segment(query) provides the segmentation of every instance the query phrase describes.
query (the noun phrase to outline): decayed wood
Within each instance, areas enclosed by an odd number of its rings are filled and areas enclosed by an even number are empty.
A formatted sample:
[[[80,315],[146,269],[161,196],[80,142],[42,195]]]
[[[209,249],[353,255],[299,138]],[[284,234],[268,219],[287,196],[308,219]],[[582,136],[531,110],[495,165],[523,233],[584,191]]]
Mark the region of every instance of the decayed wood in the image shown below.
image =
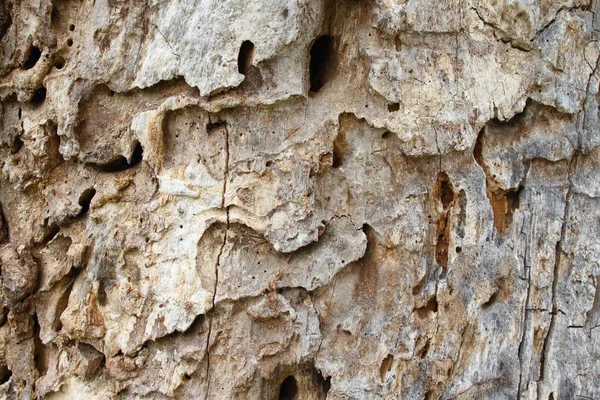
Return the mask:
[[[50,398],[311,399],[600,399],[600,294],[600,178],[598,2],[590,0],[348,0],[92,1],[6,0],[0,7],[0,397],[10,399]]]

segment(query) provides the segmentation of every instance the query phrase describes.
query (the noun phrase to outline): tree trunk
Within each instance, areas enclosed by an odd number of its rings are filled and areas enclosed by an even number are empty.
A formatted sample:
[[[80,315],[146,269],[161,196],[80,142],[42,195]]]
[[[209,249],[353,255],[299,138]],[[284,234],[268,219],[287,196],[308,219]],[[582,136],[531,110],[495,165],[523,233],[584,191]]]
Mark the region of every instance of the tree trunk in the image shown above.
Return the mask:
[[[186,0],[159,2],[126,0],[4,0],[0,5],[0,397],[10,399],[54,398],[91,399],[600,399],[600,77],[599,8],[597,0]]]

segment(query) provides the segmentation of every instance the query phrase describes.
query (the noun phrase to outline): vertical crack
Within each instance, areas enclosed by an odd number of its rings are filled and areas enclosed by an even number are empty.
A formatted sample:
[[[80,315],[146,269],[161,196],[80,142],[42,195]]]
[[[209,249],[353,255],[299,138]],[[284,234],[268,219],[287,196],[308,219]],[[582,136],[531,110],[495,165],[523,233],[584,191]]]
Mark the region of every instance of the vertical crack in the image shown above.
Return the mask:
[[[522,326],[521,337],[519,345],[518,354],[519,362],[520,366],[519,375],[519,379],[517,391],[517,400],[521,400],[521,391],[523,371],[523,354],[526,331],[526,328],[529,322],[531,310],[526,309],[529,302],[531,285],[530,282],[530,269],[528,269],[527,278],[527,294],[525,304],[525,308]]]
[[[226,228],[222,243],[218,254],[215,266],[215,280],[212,298],[212,307],[209,314],[209,324],[205,350],[207,359],[206,376],[207,383],[206,388],[205,399],[208,398],[210,391],[210,344],[212,332],[213,319],[214,317],[216,303],[215,301],[217,293],[219,276],[219,270],[221,259],[227,240],[230,226],[229,213],[229,207],[226,210]]]
[[[4,215],[3,208],[2,210],[2,205],[0,202],[0,244],[3,244],[9,241],[10,237],[9,234],[9,230],[8,223]]]
[[[329,313],[334,295],[337,283],[338,278],[337,273],[333,280],[331,293],[327,304],[327,313]],[[322,332],[321,331],[321,321],[320,319],[321,317],[317,311],[317,314],[319,322],[319,327],[320,339],[314,359],[317,360],[318,358],[319,353],[324,340],[324,336]],[[313,309],[317,310],[314,308],[314,304],[313,302]]]
[[[567,226],[566,222],[569,214],[570,201],[572,188],[572,175],[577,163],[577,159],[579,150],[576,150],[568,165],[568,185],[565,197],[565,204],[563,210],[563,216],[560,236],[555,246],[555,260],[553,274],[553,278],[551,290],[552,300],[552,306],[551,317],[548,332],[545,336],[541,355],[539,381],[544,381],[545,373],[548,362],[548,358],[549,348],[548,343],[554,330],[556,316],[558,309],[556,298],[556,292],[559,275],[559,268],[563,253],[562,244],[565,239]]]
[[[227,123],[223,123],[223,129],[225,137],[225,166],[223,184],[222,196],[221,203],[221,208],[225,208],[225,200],[227,188],[227,184],[229,177],[229,161],[230,157],[229,140],[229,135]],[[229,228],[229,222],[228,215],[227,213],[227,223]],[[228,209],[227,212],[228,213]]]
[[[209,324],[205,351],[207,360],[206,373],[206,386],[205,399],[208,399],[210,391],[210,344],[212,333],[212,329],[216,303],[216,297],[218,288],[219,276],[219,269],[221,262],[221,258],[228,238],[228,234],[230,227],[230,221],[229,208],[228,205],[225,209],[226,213],[226,228],[216,261],[215,266],[215,279],[212,297],[212,307],[209,313]],[[225,137],[225,141],[224,145],[225,149],[225,160],[223,182],[223,187],[221,201],[221,209],[225,207],[225,199],[227,187],[227,182],[229,178],[229,161],[230,157],[229,152],[229,136],[228,129],[226,124],[222,124],[223,130]]]
[[[525,277],[527,284],[527,292],[525,301],[521,326],[521,336],[518,349],[519,369],[519,378],[517,390],[517,400],[521,400],[521,389],[523,374],[523,354],[525,342],[526,330],[529,323],[531,310],[528,307],[530,301],[531,289],[531,266],[529,265],[528,254],[528,246],[526,245],[524,250],[523,263],[525,271]],[[529,233],[525,235],[525,240],[530,237],[532,230],[533,232],[532,225],[536,222],[533,218],[533,211],[532,214],[529,226]],[[523,178],[525,180],[529,171],[529,167],[528,166]],[[521,226],[521,231],[522,233],[523,226]]]
[[[582,130],[585,130],[587,125],[587,119],[588,119],[586,111],[589,98],[589,96],[592,79],[597,73],[600,66],[600,57],[599,55],[594,66],[587,64],[593,69],[589,76],[587,81],[586,88],[585,96],[583,102],[583,106],[581,111],[583,114],[583,119],[581,123],[580,129],[577,135],[578,145],[578,149],[582,148]]]
[[[445,271],[448,267],[448,262],[450,237],[450,233],[452,210],[455,200],[454,187],[448,175],[442,170],[438,175],[433,191],[434,197],[437,203],[436,210],[438,214],[438,219],[436,233],[435,258],[438,265]]]
[[[151,22],[151,23],[155,28],[156,30],[166,43],[170,49],[171,53],[176,57],[177,57],[178,61],[180,60],[180,55],[176,53],[175,52],[171,44],[160,30],[157,25]]]
[[[493,212],[493,222],[494,226],[499,233],[504,233],[512,225],[514,212],[520,207],[519,201],[521,192],[524,186],[526,173],[516,189],[503,189],[494,182],[495,175],[491,172],[483,157],[483,145],[486,133],[486,126],[478,134],[473,151],[475,161],[480,166],[484,173],[486,180],[486,194]],[[526,171],[530,168],[526,164]]]

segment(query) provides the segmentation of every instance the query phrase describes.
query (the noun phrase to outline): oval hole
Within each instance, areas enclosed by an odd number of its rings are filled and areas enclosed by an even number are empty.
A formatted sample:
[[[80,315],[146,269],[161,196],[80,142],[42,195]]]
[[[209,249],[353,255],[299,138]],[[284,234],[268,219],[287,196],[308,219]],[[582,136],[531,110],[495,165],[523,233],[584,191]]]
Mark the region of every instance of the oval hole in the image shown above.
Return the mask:
[[[252,64],[254,55],[254,44],[250,41],[244,41],[241,46],[238,57],[238,73],[245,75],[248,73],[249,69]]]
[[[298,393],[298,389],[296,379],[292,376],[288,376],[282,383],[280,389],[279,396],[279,400],[292,400],[296,399]]]
[[[24,64],[23,65],[23,69],[27,70],[33,68],[37,63],[41,56],[41,51],[38,47],[34,46],[32,46],[29,50],[27,58]]]

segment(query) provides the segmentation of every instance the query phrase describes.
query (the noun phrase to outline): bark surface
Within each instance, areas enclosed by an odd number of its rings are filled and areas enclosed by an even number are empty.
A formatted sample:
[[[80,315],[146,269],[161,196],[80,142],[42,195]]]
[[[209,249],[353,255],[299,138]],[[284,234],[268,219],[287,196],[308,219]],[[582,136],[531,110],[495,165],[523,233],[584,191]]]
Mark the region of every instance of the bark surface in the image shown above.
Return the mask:
[[[0,397],[8,399],[541,399],[600,399],[600,19],[597,0],[147,0],[3,0],[0,13]]]

